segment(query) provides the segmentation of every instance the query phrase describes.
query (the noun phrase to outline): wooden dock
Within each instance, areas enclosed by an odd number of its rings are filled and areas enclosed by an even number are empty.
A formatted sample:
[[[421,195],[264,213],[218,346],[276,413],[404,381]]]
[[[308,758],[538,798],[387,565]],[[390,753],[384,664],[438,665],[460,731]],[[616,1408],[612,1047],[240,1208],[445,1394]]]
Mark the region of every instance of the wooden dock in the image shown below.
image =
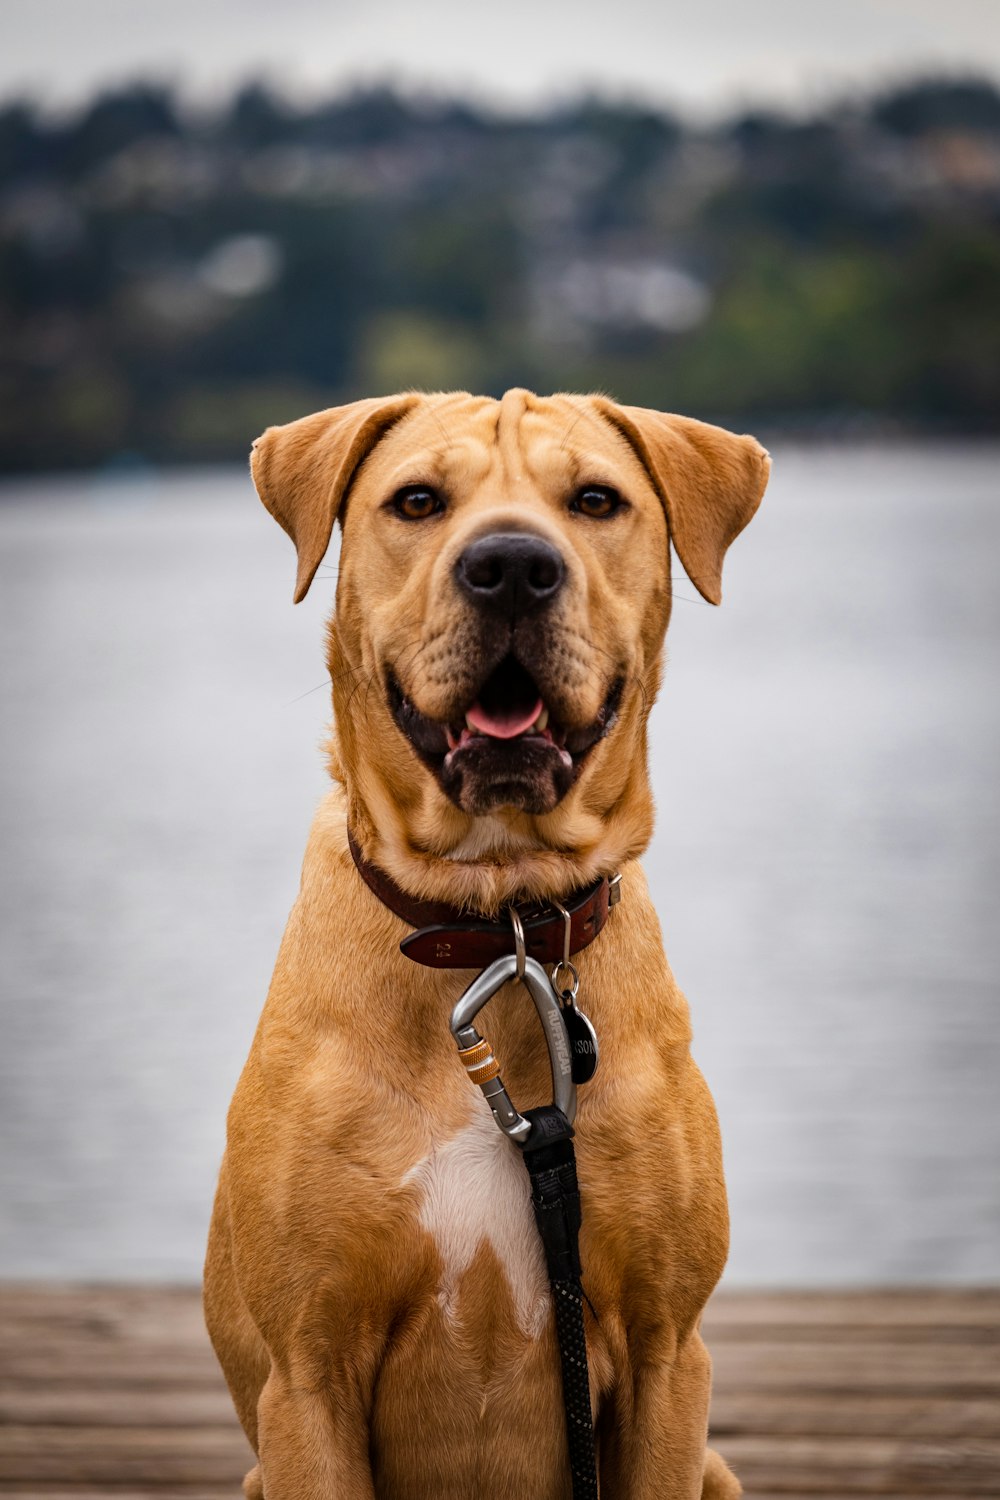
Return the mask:
[[[719,1295],[705,1320],[715,1364],[713,1440],[740,1475],[751,1499],[878,1496],[964,1500],[1000,1494],[1000,1291]],[[237,1500],[250,1457],[203,1330],[198,1297],[192,1290],[125,1288],[72,1289],[0,1287],[0,1494],[20,1500],[82,1500],[86,1496],[134,1500]]]

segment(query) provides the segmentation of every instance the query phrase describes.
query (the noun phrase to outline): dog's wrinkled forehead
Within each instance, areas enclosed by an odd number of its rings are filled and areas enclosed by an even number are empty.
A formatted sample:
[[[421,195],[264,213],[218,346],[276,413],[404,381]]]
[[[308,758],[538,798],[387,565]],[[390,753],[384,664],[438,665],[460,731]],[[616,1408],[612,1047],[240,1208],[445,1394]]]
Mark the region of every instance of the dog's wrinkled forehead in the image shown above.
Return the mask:
[[[541,496],[561,495],[584,477],[594,479],[601,468],[615,465],[628,474],[633,486],[655,502],[655,492],[628,443],[596,414],[560,397],[526,399],[526,392],[510,391],[499,401],[466,397],[430,401],[414,409],[390,429],[367,458],[358,486],[369,504],[410,484],[425,483],[441,489],[453,503],[476,498],[486,503],[527,504]],[[587,449],[602,449],[601,458],[588,454]],[[352,507],[348,503],[343,518],[346,524]]]

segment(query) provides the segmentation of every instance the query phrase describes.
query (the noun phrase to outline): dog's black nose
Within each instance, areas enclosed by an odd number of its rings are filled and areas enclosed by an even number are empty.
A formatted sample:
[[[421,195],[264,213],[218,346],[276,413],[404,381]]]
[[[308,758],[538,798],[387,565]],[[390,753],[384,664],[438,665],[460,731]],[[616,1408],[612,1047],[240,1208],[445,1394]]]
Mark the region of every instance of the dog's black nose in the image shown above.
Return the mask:
[[[542,537],[526,532],[497,532],[478,538],[464,550],[456,562],[455,575],[459,587],[473,603],[482,608],[509,618],[517,618],[550,602],[561,588],[565,575],[565,564],[558,550]]]

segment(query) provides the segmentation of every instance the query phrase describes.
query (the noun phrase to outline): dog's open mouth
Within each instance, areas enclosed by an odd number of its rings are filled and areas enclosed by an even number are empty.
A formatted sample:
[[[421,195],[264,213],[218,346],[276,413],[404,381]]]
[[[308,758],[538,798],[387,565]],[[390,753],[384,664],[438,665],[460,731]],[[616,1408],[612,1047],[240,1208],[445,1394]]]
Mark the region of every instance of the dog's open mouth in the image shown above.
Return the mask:
[[[514,806],[530,812],[550,811],[570,788],[587,754],[613,727],[623,688],[623,679],[615,680],[595,721],[583,726],[561,725],[553,715],[533,677],[511,652],[507,654],[480,686],[475,698],[454,721],[443,722],[424,716],[406,696],[391,673],[388,678],[388,699],[395,721],[453,801],[467,811],[478,813],[502,806]]]
[[[532,677],[512,655],[507,655],[484,682],[475,701],[466,711],[464,724],[445,727],[449,756],[481,739],[510,742],[528,737],[540,738],[557,747],[568,764],[570,755],[556,736],[556,725],[550,725],[550,714]]]

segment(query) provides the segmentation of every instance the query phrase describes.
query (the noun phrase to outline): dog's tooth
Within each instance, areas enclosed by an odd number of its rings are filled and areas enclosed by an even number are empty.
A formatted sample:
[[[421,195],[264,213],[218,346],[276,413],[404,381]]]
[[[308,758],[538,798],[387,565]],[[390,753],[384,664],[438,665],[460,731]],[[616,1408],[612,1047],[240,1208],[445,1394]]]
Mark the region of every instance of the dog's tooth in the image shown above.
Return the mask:
[[[465,722],[466,728],[473,734],[477,733],[476,728],[469,715],[466,715]]]
[[[543,707],[537,718],[533,727],[539,732],[544,732],[548,725],[550,715],[547,707]]]

